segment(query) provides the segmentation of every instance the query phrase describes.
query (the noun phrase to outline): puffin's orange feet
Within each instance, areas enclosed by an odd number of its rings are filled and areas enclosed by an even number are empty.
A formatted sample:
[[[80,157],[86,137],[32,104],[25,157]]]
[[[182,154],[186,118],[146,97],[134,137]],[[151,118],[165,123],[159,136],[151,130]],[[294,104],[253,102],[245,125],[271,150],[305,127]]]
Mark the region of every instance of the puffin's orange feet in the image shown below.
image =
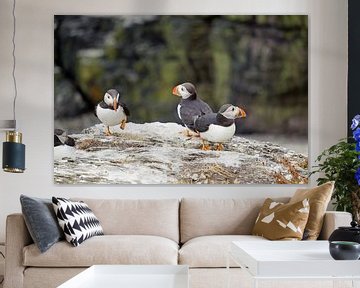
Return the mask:
[[[109,128],[109,126],[107,126],[105,130],[105,135],[108,136],[112,136],[112,134]]]
[[[192,131],[188,129],[186,129],[181,132],[178,133],[185,135],[184,136],[189,138],[196,137],[200,137],[199,133]]]
[[[120,126],[121,129],[124,130],[126,126],[126,120],[125,119],[121,121]]]
[[[223,151],[224,150],[224,146],[220,143],[218,145],[217,143],[216,150],[219,151]]]
[[[203,143],[200,149],[204,151],[210,151],[211,150],[211,146],[208,144]]]

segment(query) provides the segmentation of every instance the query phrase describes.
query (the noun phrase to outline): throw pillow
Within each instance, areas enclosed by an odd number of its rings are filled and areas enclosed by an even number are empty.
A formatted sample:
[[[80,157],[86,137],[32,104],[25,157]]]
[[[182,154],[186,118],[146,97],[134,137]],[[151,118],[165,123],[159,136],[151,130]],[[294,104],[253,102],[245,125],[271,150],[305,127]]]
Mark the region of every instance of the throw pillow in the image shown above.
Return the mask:
[[[307,224],[305,228],[304,240],[316,240],[320,233],[323,225],[323,221],[326,210],[331,198],[334,187],[334,182],[328,182],[317,187],[309,189],[298,189],[294,195],[291,199],[289,203],[294,203],[305,199],[309,199],[310,208],[310,212]]]
[[[265,201],[260,211],[252,233],[253,235],[262,236],[270,240],[301,240],[303,235],[305,226],[307,222],[309,214],[309,204],[307,199],[291,204],[286,204],[274,201],[268,198]]]
[[[52,200],[57,219],[60,225],[64,232],[67,241],[75,246],[78,246],[86,240],[94,236],[103,235],[103,230],[101,226],[99,221],[88,206],[88,205],[81,201],[79,202],[72,201],[68,199],[62,198],[53,197]]]
[[[42,199],[21,195],[20,200],[22,211],[23,216],[28,230],[34,242],[42,253],[46,251],[58,241],[64,238],[64,234],[59,225],[55,214],[52,205],[51,199]]]

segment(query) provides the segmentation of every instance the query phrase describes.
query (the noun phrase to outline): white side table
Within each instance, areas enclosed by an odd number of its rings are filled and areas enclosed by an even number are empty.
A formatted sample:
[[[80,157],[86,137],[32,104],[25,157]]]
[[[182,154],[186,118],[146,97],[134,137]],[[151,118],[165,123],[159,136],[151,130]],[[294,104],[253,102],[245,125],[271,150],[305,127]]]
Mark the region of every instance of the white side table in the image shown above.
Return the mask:
[[[289,241],[239,242],[232,242],[229,253],[228,268],[231,257],[242,269],[246,270],[250,280],[250,286],[255,288],[260,287],[260,283],[275,282],[279,284],[270,287],[288,287],[290,284],[292,288],[303,287],[309,287],[309,284],[305,285],[294,285],[302,282],[313,283],[315,287],[347,287],[360,288],[360,260],[348,261],[337,261],[332,259],[328,249],[328,241]],[[230,284],[228,280],[228,288]]]
[[[189,281],[188,266],[182,265],[94,265],[62,284],[57,288],[97,288],[101,287],[106,288],[189,288]]]

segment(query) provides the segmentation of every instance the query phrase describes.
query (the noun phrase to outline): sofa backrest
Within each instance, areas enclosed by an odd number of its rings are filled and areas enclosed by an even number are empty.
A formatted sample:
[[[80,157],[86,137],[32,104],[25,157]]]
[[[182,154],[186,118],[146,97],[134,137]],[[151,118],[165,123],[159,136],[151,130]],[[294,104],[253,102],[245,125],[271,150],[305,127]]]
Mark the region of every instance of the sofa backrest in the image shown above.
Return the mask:
[[[180,239],[182,244],[189,240],[196,237],[208,235],[242,235],[251,234],[257,216],[261,207],[264,202],[264,198],[258,199],[207,199],[185,198],[181,200],[180,209]],[[289,198],[282,198],[280,199],[273,199],[282,202],[288,202]]]
[[[110,199],[89,199],[77,198],[73,200],[80,200],[85,202],[94,213],[99,220],[104,231],[104,235],[152,235],[165,237],[179,243],[179,199],[142,199],[138,200]]]

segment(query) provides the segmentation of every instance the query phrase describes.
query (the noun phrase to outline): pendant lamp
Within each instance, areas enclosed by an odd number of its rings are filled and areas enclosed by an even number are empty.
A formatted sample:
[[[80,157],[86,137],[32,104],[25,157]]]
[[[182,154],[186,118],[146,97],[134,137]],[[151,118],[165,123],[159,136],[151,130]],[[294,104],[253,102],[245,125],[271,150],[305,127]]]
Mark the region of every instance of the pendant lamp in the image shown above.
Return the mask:
[[[0,130],[6,131],[6,139],[3,143],[3,160],[2,167],[5,172],[16,173],[20,173],[24,172],[25,168],[25,146],[22,142],[22,132],[17,131],[16,118],[16,108],[17,90],[17,86],[15,74],[16,64],[15,50],[16,20],[15,10],[16,6],[16,0],[13,0],[12,14],[13,18],[12,52],[13,62],[12,76],[14,87],[13,110],[13,120],[0,120]]]

